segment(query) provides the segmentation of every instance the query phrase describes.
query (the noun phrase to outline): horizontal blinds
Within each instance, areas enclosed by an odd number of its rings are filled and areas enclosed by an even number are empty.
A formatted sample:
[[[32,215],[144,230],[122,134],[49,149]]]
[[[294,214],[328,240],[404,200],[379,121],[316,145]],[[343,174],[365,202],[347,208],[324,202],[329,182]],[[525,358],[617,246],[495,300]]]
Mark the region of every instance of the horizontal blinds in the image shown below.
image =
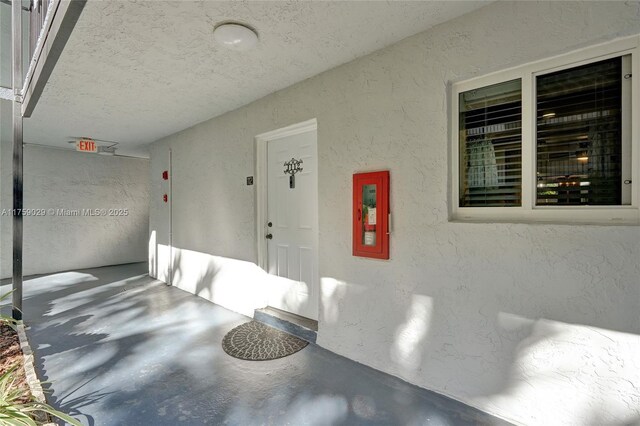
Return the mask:
[[[537,125],[537,205],[621,205],[622,154],[621,120],[622,58],[620,57],[536,77]]]
[[[521,206],[521,178],[522,172],[521,149],[522,119],[521,92],[521,80],[515,80],[461,93],[459,97],[459,117],[460,129],[459,206],[464,207]]]

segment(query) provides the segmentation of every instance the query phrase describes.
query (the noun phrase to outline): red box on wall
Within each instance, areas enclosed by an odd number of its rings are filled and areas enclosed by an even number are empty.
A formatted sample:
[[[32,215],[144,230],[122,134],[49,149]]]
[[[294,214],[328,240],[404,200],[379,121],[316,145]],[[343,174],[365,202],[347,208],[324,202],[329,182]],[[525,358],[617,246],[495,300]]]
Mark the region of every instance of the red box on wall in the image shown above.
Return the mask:
[[[389,259],[389,180],[389,171],[378,171],[380,172],[360,173],[353,175],[353,255],[357,256],[384,259]]]

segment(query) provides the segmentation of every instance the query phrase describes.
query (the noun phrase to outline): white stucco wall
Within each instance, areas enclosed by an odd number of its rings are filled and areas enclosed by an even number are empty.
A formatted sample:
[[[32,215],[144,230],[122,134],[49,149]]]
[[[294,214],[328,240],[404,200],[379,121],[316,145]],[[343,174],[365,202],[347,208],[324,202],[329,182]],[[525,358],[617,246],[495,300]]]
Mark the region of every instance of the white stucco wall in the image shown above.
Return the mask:
[[[148,242],[149,176],[149,160],[136,158],[112,157],[80,153],[73,151],[39,147],[26,145],[24,149],[24,209],[128,209],[128,216],[65,216],[48,213],[39,217],[24,217],[23,269],[25,275],[134,262],[146,261]],[[11,184],[11,144],[2,140],[2,192],[1,207],[10,209],[12,205]],[[11,217],[2,216],[1,273],[2,278],[12,276]]]
[[[0,100],[0,210],[4,208],[11,208],[10,195],[12,173],[11,175],[12,111],[12,103],[5,100]],[[6,87],[10,87],[12,75],[11,68],[11,9],[10,5],[0,4],[0,86]],[[10,227],[10,219],[0,216],[0,265],[4,263],[4,258],[7,256],[11,257],[11,249],[10,242],[6,236],[11,234]],[[5,269],[0,266],[1,271]]]
[[[5,100],[0,100],[0,210],[5,209],[10,209],[12,206],[12,121],[12,102]],[[0,215],[0,277],[4,277],[5,263],[11,264],[12,249],[11,242],[11,217]]]
[[[262,299],[247,299],[247,283],[229,274],[223,279],[213,271],[225,270],[230,258],[242,260],[252,275],[256,259],[254,187],[245,187],[245,177],[255,175],[254,135],[313,118],[318,119],[320,259],[322,288],[318,344],[335,352],[514,421],[529,424],[599,424],[640,422],[640,227],[452,223],[447,221],[447,84],[640,31],[640,5],[636,2],[498,2],[238,109],[152,144],[152,202],[150,229],[159,246],[152,247],[152,273],[166,278],[166,263],[159,254],[168,244],[168,209],[160,202],[164,188],[159,173],[166,167],[169,146],[173,152],[173,242],[177,264],[173,283],[245,314]],[[354,172],[389,168],[391,175],[391,208],[394,218],[390,260],[385,262],[351,257],[351,177]],[[200,274],[178,274],[187,264],[210,263]],[[259,295],[263,283],[258,273],[253,276],[253,290]],[[217,291],[224,287],[224,301]]]

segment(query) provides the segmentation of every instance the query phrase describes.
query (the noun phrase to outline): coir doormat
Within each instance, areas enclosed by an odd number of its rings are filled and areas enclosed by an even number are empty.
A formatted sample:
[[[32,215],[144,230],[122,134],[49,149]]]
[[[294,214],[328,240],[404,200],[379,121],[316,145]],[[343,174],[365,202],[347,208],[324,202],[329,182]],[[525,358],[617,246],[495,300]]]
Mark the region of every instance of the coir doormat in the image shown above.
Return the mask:
[[[231,356],[245,360],[259,361],[277,359],[290,355],[299,351],[308,345],[308,342],[259,322],[255,321],[251,321],[238,326],[233,329],[225,335],[222,342],[222,346],[225,352]]]

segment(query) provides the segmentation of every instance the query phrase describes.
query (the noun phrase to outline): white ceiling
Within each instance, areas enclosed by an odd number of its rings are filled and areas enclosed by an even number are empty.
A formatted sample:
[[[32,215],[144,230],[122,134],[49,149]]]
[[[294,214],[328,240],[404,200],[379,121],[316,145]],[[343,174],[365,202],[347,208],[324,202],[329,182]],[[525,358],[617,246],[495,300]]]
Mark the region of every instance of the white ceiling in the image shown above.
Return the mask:
[[[67,142],[71,136],[84,136],[120,142],[118,154],[145,155],[148,143],[251,102],[266,95],[485,5],[487,1],[394,1],[272,2],[205,1],[88,1],[31,118],[25,121],[25,142],[69,147]],[[215,24],[227,20],[243,22],[255,28],[260,38],[257,48],[248,52],[229,51],[215,44],[211,33]]]

